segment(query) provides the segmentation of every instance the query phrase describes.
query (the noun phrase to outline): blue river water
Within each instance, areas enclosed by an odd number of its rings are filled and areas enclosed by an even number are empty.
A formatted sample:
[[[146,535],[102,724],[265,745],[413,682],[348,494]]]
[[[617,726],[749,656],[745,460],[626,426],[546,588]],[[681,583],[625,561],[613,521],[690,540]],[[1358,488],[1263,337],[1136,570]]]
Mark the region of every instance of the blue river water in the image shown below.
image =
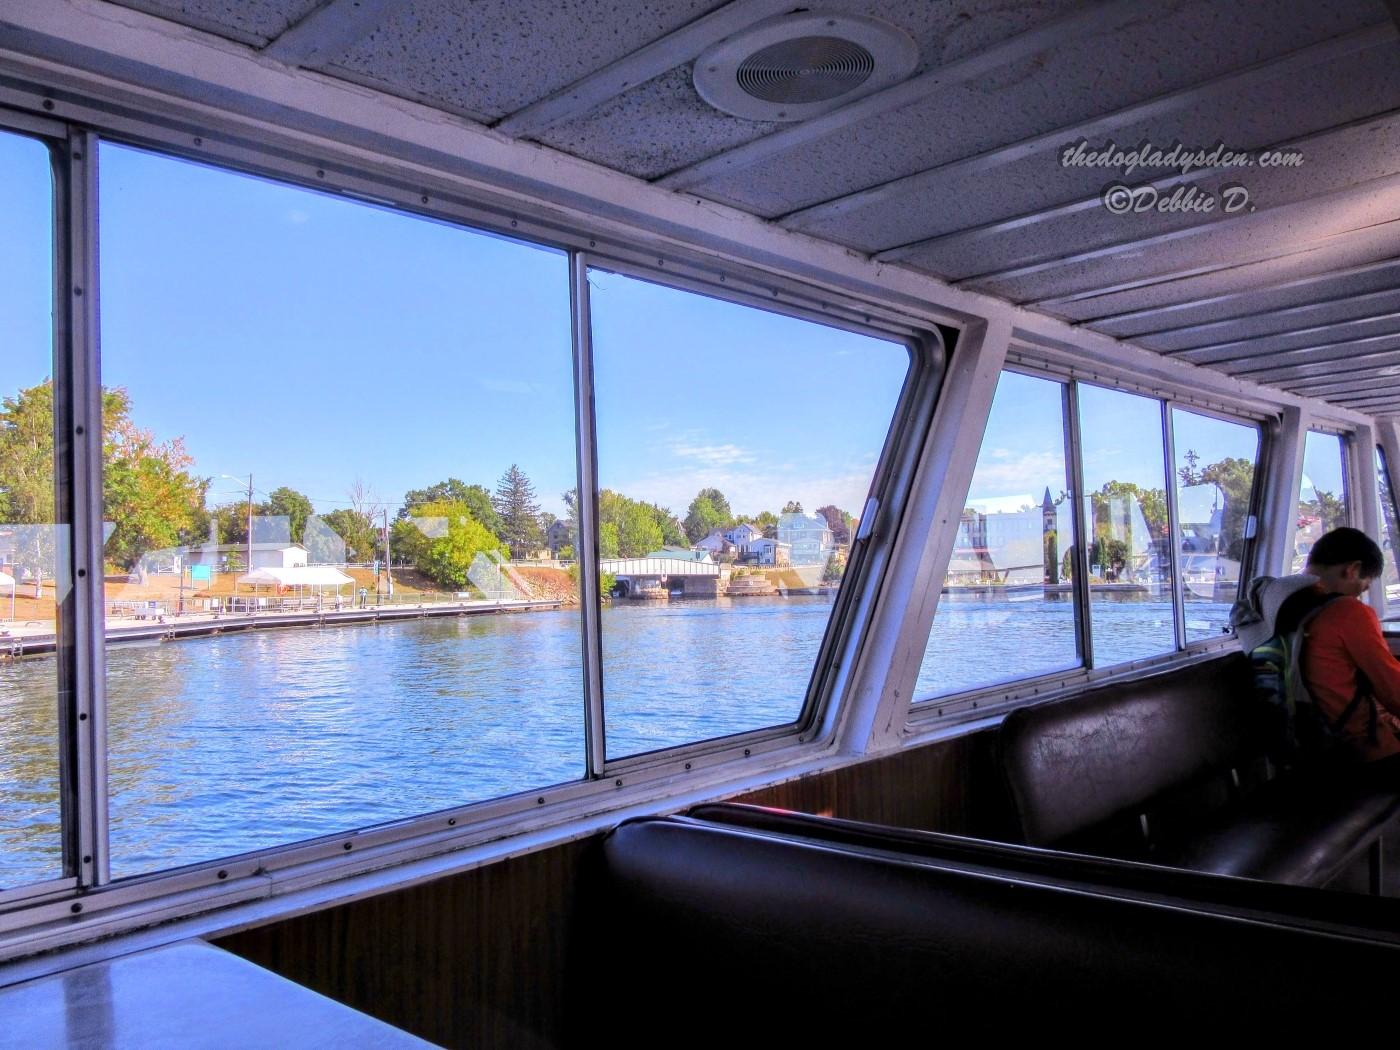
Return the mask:
[[[577,612],[554,611],[237,633],[175,642],[115,646],[108,653],[110,836],[114,877],[145,873],[405,818],[521,791],[537,792],[584,775],[581,645]],[[611,758],[790,722],[798,718],[832,603],[827,596],[620,604],[603,611],[606,743]],[[0,664],[0,888],[58,877],[60,869],[55,667],[52,658]],[[1076,664],[1071,604],[1037,595],[1031,600],[958,599],[942,601],[915,695],[943,694]],[[1171,649],[1171,608],[1161,601],[1095,601],[1098,664]],[[1224,607],[1188,607],[1204,630]]]

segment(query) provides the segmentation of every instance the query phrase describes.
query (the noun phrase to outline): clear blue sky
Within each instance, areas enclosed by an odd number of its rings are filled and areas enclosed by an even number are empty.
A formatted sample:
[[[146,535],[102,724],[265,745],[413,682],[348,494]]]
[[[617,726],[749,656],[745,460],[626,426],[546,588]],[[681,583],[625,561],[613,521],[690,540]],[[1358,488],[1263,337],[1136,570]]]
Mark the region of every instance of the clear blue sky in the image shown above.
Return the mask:
[[[575,485],[574,414],[567,266],[565,255],[348,200],[106,144],[100,152],[103,381],[129,390],[134,420],[161,439],[182,436],[201,476],[253,474],[258,495],[285,484],[308,494],[321,512],[349,503],[347,490],[358,480],[394,509],[407,491],[453,476],[491,488],[512,462],[534,481],[543,508],[562,514],[561,493]],[[737,514],[776,510],[793,498],[810,510],[828,501],[859,512],[909,363],[903,346],[603,273],[593,274],[602,483],[632,497],[662,503],[680,515],[701,486],[721,487]],[[6,250],[0,262],[0,300],[18,367],[5,369],[7,393],[49,376],[48,179],[42,148],[14,136],[0,135],[0,166],[12,204],[0,220]],[[238,482],[215,478],[209,503],[237,500]]]
[[[322,512],[345,504],[356,480],[395,508],[404,492],[452,476],[491,487],[513,461],[533,479],[544,508],[562,513],[561,493],[575,484],[573,406],[566,264],[564,255],[343,199],[107,144],[101,150],[103,382],[129,388],[135,420],[163,439],[182,435],[201,475],[252,473],[260,494],[285,484],[309,494]],[[593,288],[601,483],[631,496],[665,504],[680,514],[700,487],[720,487],[737,513],[755,513],[796,498],[810,510],[827,501],[858,512],[908,364],[901,346],[598,271]],[[5,394],[50,375],[50,178],[43,146],[0,133],[0,165],[8,204],[0,213],[0,316],[6,335]],[[1001,381],[969,502],[989,510],[1009,509],[1065,487],[1058,385],[1009,373]],[[1091,491],[1110,478],[1162,483],[1155,402],[1081,386],[1086,484]],[[1195,449],[1204,465],[1227,455],[1254,457],[1255,430],[1180,411],[1174,420],[1178,450]],[[1308,443],[1305,488],[1342,489],[1336,444]],[[236,499],[236,482],[215,480],[210,503]]]

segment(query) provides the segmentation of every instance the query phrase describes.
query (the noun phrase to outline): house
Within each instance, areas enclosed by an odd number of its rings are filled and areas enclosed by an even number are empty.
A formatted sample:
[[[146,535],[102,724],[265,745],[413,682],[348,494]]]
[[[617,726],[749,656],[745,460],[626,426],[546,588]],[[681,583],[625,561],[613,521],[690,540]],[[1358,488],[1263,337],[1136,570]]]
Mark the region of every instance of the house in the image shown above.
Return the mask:
[[[753,541],[762,538],[762,530],[749,523],[742,523],[724,532],[724,537],[741,550]]]
[[[570,522],[566,520],[560,519],[551,523],[546,531],[545,542],[552,556],[557,557],[561,548],[574,546],[573,528]]]
[[[780,516],[778,528],[778,541],[789,546],[791,553],[791,565],[814,565],[825,564],[834,552],[835,548],[834,536],[825,519],[820,516],[811,516],[800,513],[785,513]]]
[[[177,548],[172,551],[176,559],[175,569],[199,565],[208,565],[215,571],[227,571],[232,564],[242,565],[249,557],[249,544],[208,544],[197,547]],[[299,543],[254,542],[251,546],[252,565],[246,567],[249,571],[264,568],[289,568],[308,565],[308,552],[306,547]]]
[[[760,536],[747,543],[742,549],[739,560],[749,564],[764,566],[785,566],[791,564],[791,545],[777,540]]]
[[[723,530],[716,529],[695,544],[695,549],[707,551],[717,559],[724,555],[734,556],[738,550],[738,546],[728,538]]]

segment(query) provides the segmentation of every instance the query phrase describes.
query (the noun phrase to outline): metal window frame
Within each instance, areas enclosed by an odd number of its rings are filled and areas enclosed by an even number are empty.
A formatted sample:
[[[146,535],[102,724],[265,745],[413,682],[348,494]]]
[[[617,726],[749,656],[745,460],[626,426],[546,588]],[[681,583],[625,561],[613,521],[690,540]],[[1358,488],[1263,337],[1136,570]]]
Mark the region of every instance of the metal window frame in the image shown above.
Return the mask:
[[[912,478],[911,455],[919,437],[929,424],[947,361],[943,340],[936,326],[923,324],[899,311],[856,303],[842,296],[740,272],[732,275],[666,255],[654,257],[634,249],[622,251],[594,246],[593,250],[576,252],[578,299],[591,304],[587,273],[593,269],[744,307],[839,329],[904,347],[908,363],[879,454],[864,507],[875,506],[879,533],[886,537],[898,521]],[[833,656],[866,631],[871,617],[870,601],[888,559],[888,544],[875,544],[873,535],[851,545],[851,555],[818,648],[801,705],[791,722],[611,758],[606,753],[606,686],[602,676],[601,616],[588,640],[591,658],[598,666],[597,692],[588,705],[601,739],[589,741],[590,761],[598,762],[594,776],[612,777],[649,769],[667,773],[690,772],[699,757],[753,757],[758,747],[791,741],[819,743],[829,738],[832,727],[823,717],[838,700],[841,669]],[[595,431],[590,454],[593,550],[597,550],[598,469]],[[593,391],[591,330],[587,338],[589,410]]]
[[[794,724],[603,763],[601,748],[601,690],[585,666],[585,778],[452,806],[357,829],[335,829],[309,839],[112,880],[106,846],[105,640],[102,628],[101,417],[97,269],[96,161],[100,143],[147,150],[239,175],[262,177],[569,255],[571,327],[581,505],[591,469],[596,480],[596,448],[578,424],[591,416],[591,353],[586,276],[589,261],[604,260],[607,268],[633,267],[643,278],[901,343],[912,356],[886,439],[874,491],[906,496],[911,474],[893,467],[929,421],[912,413],[932,410],[945,361],[939,327],[949,321],[935,305],[890,304],[755,268],[747,262],[628,228],[620,234],[600,218],[597,230],[576,215],[561,220],[549,203],[478,191],[452,175],[381,157],[374,162],[307,156],[270,133],[263,142],[65,98],[62,122],[5,106],[41,107],[42,93],[0,83],[0,125],[43,134],[71,154],[60,188],[73,199],[58,247],[69,254],[57,268],[84,291],[55,312],[66,339],[63,360],[74,363],[70,426],[84,428],[74,449],[74,477],[82,478],[83,529],[75,534],[75,616],[82,615],[84,645],[75,658],[83,676],[84,710],[75,710],[66,746],[74,752],[74,819],[66,822],[76,857],[91,859],[86,877],[31,884],[0,895],[0,957],[41,942],[37,926],[59,920],[96,930],[149,923],[152,915],[179,914],[353,876],[400,858],[433,857],[503,833],[566,822],[648,798],[668,798],[682,774],[694,791],[754,776],[738,758],[762,759],[772,774],[823,753],[833,731],[816,732],[816,716],[838,699],[834,685],[810,686],[803,718],[813,729]],[[824,646],[836,638],[857,638],[870,617],[873,594],[856,594],[874,584],[899,518],[896,498],[880,508],[878,542],[868,543],[869,572],[862,561],[862,587],[843,587],[846,615],[831,617]],[[591,524],[580,523],[581,538],[596,543],[596,506]],[[59,939],[83,939],[76,926]],[[599,632],[585,620],[584,638]]]

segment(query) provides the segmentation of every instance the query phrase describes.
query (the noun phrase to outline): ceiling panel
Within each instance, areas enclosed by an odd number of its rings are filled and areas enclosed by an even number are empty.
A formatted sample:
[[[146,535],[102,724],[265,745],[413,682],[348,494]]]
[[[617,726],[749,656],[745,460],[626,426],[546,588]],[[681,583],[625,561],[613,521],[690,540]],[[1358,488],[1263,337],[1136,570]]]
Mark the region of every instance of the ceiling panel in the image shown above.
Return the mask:
[[[695,191],[772,218],[1037,134],[1052,131],[1167,92],[1192,87],[1204,79],[1294,50],[1387,17],[1379,2],[1319,4],[1301,8],[1290,0],[1225,5],[1194,1],[1160,5],[1157,14],[1124,25],[1105,19],[1103,31],[1021,60],[968,85],[936,93],[922,103],[883,116],[704,184]]]
[[[1077,322],[1088,322],[1097,317],[1197,300],[1247,290],[1258,291],[1274,285],[1385,260],[1400,260],[1400,219],[1373,230],[1365,231],[1311,248],[1290,249],[1286,246],[1278,258],[1198,275],[1145,282],[1141,286],[1074,297],[1036,307],[1042,312]],[[1386,286],[1395,286],[1395,276],[1386,277]]]
[[[1116,215],[1101,206],[1061,216],[985,240],[971,247],[954,242],[932,245],[907,257],[924,268],[957,279],[1008,271],[1079,253],[1229,222],[1252,205],[1255,216],[1386,176],[1400,173],[1400,121],[1398,117],[1381,133],[1368,129],[1348,137],[1334,136],[1333,148],[1296,168],[1257,169],[1246,172],[1221,174],[1191,182],[1187,190],[1210,195],[1219,202],[1229,187],[1240,186],[1249,194],[1249,204],[1228,215],[1220,204],[1207,214],[1150,211],[1140,214]],[[1385,147],[1373,150],[1366,148],[1372,144]]]
[[[1212,267],[1237,265],[1273,256],[1288,248],[1299,249],[1331,237],[1341,237],[1400,215],[1400,177],[1390,177],[1306,202],[1222,220],[1196,229],[1192,234],[1162,243],[1138,244],[1086,259],[1075,259],[1035,272],[973,280],[965,285],[1022,303],[1071,296],[1093,289]]]
[[[343,55],[328,58],[324,68],[331,73],[348,73],[353,79],[372,82],[391,92],[438,103],[494,121],[618,59],[722,5],[724,0],[648,0],[643,4],[613,0],[556,0],[524,4],[507,0],[414,0],[392,6],[382,25]]]
[[[1170,305],[1148,305],[1141,309],[1103,314],[1087,313],[1079,320],[1089,320],[1095,329],[1120,338],[1134,338],[1140,333],[1186,330],[1208,324],[1210,341],[1220,340],[1222,332],[1272,331],[1290,323],[1289,309],[1347,310],[1352,299],[1361,304],[1356,308],[1368,313],[1371,297],[1400,288],[1400,258],[1304,277],[1294,282],[1284,281],[1270,288],[1196,297],[1181,295]],[[1240,329],[1227,328],[1235,324],[1239,318]]]
[[[1381,314],[1349,323],[1302,329],[1292,333],[1218,343],[1176,353],[1182,359],[1204,364],[1251,360],[1260,356],[1272,358],[1283,352],[1304,353],[1307,349],[1342,341],[1400,333],[1400,311],[1389,314]]]
[[[1104,187],[1115,182],[1135,185],[1180,174],[1161,168],[1136,170],[1127,176],[1114,169],[1065,168],[1053,151],[985,172],[956,175],[826,224],[821,233],[868,252],[891,246],[897,239],[944,235],[1017,216],[1036,216],[1004,229],[915,246],[899,254],[925,269],[956,278],[1013,266],[1028,261],[1201,223],[1217,216],[1180,213],[1146,213],[1123,217],[1110,214],[1097,201]],[[1132,129],[1123,142],[1154,140],[1165,148],[1174,141],[1211,146],[1222,141],[1239,150],[1303,138],[1301,168],[1233,169],[1227,174],[1191,180],[1216,190],[1232,181],[1247,187],[1257,207],[1268,207],[1400,169],[1400,66],[1390,46],[1342,63],[1330,64],[1298,80],[1305,105],[1281,105],[1277,85],[1222,98],[1171,120],[1160,120]],[[1371,115],[1385,107],[1395,115],[1329,133],[1322,129]],[[1074,202],[1086,202],[1084,207],[1038,216],[1035,212]],[[1366,90],[1354,91],[1350,85],[1359,81]]]
[[[326,0],[114,0],[119,4],[201,29],[222,34],[244,42],[263,44],[279,35],[292,25],[323,4]]]
[[[564,151],[646,178],[655,178],[790,125],[750,120],[725,115],[703,101],[693,87],[690,63],[628,91],[589,115],[553,126],[532,137]],[[866,0],[834,0],[818,5],[821,12],[879,18],[904,30],[915,40],[920,56],[915,72],[974,53],[1083,6],[1079,0],[1046,0],[1040,3],[1008,4],[1000,0],[970,0],[932,4],[919,0],[883,3]]]
[[[1345,324],[1357,318],[1400,312],[1400,287],[1338,298],[1326,292],[1309,287],[1292,295],[1295,305],[1270,308],[1249,317],[1250,304],[1241,302],[1229,319],[1201,324],[1190,324],[1180,318],[1165,318],[1157,324],[1166,330],[1159,332],[1148,330],[1133,339],[1138,345],[1158,351],[1175,352],[1219,344],[1227,339],[1247,339],[1322,326]],[[1399,286],[1400,276],[1393,272],[1385,279]],[[1148,324],[1151,320],[1143,317],[1138,325]]]

